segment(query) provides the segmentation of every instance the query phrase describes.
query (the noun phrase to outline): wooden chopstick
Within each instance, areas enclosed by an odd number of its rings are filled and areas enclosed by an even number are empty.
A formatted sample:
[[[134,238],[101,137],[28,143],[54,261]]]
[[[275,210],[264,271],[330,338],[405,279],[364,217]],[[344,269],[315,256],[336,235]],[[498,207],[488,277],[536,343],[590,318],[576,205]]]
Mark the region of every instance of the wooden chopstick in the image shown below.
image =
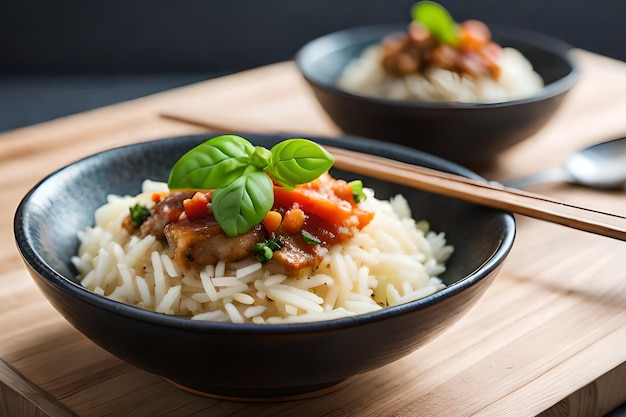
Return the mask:
[[[390,159],[343,149],[324,146],[336,159],[334,167],[361,175],[365,175],[482,205],[504,210],[580,230],[621,240],[626,240],[626,216],[589,209],[558,201],[545,196],[503,186],[497,183],[484,182]]]
[[[498,183],[481,181],[424,167],[414,165],[374,155],[334,147],[324,146],[335,158],[335,167],[345,171],[377,178],[418,189],[459,199],[473,203],[507,211],[583,231],[616,239],[626,241],[626,217],[620,215],[586,208],[558,201],[542,195],[503,186]],[[201,126],[218,131],[242,131],[241,127],[237,128],[188,118],[179,115],[162,113],[160,117]],[[255,129],[249,128],[244,130],[251,132]]]

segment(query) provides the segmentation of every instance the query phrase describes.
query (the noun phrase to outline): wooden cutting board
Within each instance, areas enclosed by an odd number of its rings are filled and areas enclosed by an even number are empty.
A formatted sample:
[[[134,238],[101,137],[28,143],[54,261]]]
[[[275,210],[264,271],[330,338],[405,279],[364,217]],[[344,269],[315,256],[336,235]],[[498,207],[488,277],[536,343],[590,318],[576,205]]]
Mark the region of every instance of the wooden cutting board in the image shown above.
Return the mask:
[[[230,126],[252,126],[259,131],[283,131],[325,135],[341,134],[316,103],[291,61],[208,81],[0,135],[0,231],[6,238],[0,241],[0,415],[101,416],[177,416],[200,415],[223,416],[535,416],[601,416],[626,400],[626,276],[624,265],[625,243],[518,216],[518,233],[514,248],[498,278],[467,316],[434,341],[401,360],[352,379],[337,390],[319,398],[280,403],[254,404],[215,400],[182,392],[167,382],[116,359],[77,332],[44,299],[22,265],[12,237],[12,215],[25,192],[49,172],[83,156],[111,147],[157,138],[203,132],[206,128],[160,116],[180,114],[201,123],[210,115],[213,121],[216,115]],[[626,64],[583,51],[575,51],[581,67],[581,80],[552,121],[540,132],[504,154],[496,167],[482,174],[492,180],[503,180],[556,166],[572,150],[626,132]],[[532,190],[590,208],[626,213],[626,193],[602,192],[558,184],[545,184]]]

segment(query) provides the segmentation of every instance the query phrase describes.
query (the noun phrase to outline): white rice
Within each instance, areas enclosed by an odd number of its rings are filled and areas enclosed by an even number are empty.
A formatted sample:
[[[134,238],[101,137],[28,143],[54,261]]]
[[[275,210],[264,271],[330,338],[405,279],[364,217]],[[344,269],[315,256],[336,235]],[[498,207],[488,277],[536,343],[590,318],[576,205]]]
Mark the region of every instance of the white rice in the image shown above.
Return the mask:
[[[368,197],[361,207],[376,212],[373,220],[347,243],[332,246],[312,276],[301,278],[269,273],[261,263],[252,258],[228,264],[221,262],[207,266],[200,271],[184,269],[172,261],[168,247],[150,235],[142,239],[129,235],[120,224],[131,206],[137,203],[149,205],[151,192],[165,188],[163,184],[146,181],[141,194],[134,197],[110,196],[107,203],[95,212],[95,225],[79,232],[80,245],[78,254],[72,260],[82,285],[92,291],[118,301],[165,314],[185,316],[195,320],[221,321],[237,323],[282,323],[327,320],[368,312],[422,298],[445,287],[438,275],[445,271],[445,263],[454,249],[447,244],[443,233],[424,232],[424,226],[412,220],[409,206],[403,196],[397,196],[388,201],[377,200],[368,188]]]
[[[543,80],[533,69],[532,65],[518,50],[508,47],[504,48],[500,63],[501,73],[497,80],[487,76],[477,77],[462,76],[454,72],[437,68],[430,68],[422,74],[413,74],[403,77],[390,76],[384,70],[381,64],[381,45],[375,45],[366,49],[360,57],[351,61],[337,81],[337,86],[349,92],[356,94],[397,100],[439,102],[486,103],[502,102],[525,98],[533,95],[543,87]]]

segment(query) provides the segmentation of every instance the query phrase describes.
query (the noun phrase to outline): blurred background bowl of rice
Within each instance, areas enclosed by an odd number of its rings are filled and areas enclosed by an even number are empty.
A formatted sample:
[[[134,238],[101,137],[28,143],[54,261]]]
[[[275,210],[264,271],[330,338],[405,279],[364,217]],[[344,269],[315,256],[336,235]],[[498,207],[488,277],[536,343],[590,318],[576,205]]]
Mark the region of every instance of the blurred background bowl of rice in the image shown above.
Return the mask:
[[[256,401],[290,399],[319,394],[340,387],[342,382],[402,358],[442,333],[466,314],[493,281],[512,247],[516,228],[512,214],[368,177],[360,177],[365,185],[374,189],[378,197],[387,199],[399,193],[406,198],[416,219],[426,219],[434,230],[445,231],[447,240],[455,249],[441,278],[447,287],[422,299],[355,316],[327,321],[283,324],[248,324],[202,321],[150,311],[101,296],[80,285],[72,259],[79,247],[78,231],[93,224],[95,210],[105,203],[109,194],[132,195],[139,193],[144,180],[166,181],[171,167],[182,154],[208,138],[206,134],[151,141],[105,151],[75,162],[45,178],[24,197],[16,212],[14,222],[15,239],[26,266],[37,285],[53,306],[79,331],[112,354],[143,370],[160,376],[187,391],[222,398],[232,398]],[[323,145],[341,147],[478,178],[473,172],[452,163],[402,146],[357,137],[331,138],[309,138]],[[285,138],[274,135],[246,135],[253,144],[268,147]],[[349,180],[355,178],[355,174],[333,170],[332,175]]]
[[[307,43],[296,54],[296,64],[322,108],[342,131],[348,134],[377,139],[404,145],[442,157],[478,171],[495,163],[499,154],[540,130],[556,112],[577,79],[577,69],[568,44],[549,36],[513,28],[489,26],[493,41],[505,48],[511,48],[521,53],[543,81],[543,87],[529,96],[506,101],[496,100],[478,103],[466,100],[454,101],[441,98],[429,100],[395,99],[367,94],[346,88],[346,81],[339,86],[339,80],[346,76],[346,68],[363,55],[365,50],[379,44],[388,36],[408,30],[406,24],[387,24],[349,28],[322,36]],[[460,88],[454,86],[449,89],[461,95]],[[516,79],[517,87],[523,82]]]

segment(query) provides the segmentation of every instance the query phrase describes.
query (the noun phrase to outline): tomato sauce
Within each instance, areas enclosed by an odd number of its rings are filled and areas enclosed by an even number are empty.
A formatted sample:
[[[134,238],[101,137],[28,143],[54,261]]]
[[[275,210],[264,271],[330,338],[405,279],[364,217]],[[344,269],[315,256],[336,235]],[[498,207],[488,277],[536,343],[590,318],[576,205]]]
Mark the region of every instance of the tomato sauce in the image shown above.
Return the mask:
[[[296,186],[292,191],[280,186],[274,186],[274,210],[283,211],[295,208],[301,209],[307,216],[302,228],[316,237],[323,243],[331,244],[344,242],[352,237],[354,233],[367,225],[373,217],[374,213],[361,209],[355,201],[353,191],[349,183],[343,180],[337,180],[328,174],[324,174],[312,182]]]

